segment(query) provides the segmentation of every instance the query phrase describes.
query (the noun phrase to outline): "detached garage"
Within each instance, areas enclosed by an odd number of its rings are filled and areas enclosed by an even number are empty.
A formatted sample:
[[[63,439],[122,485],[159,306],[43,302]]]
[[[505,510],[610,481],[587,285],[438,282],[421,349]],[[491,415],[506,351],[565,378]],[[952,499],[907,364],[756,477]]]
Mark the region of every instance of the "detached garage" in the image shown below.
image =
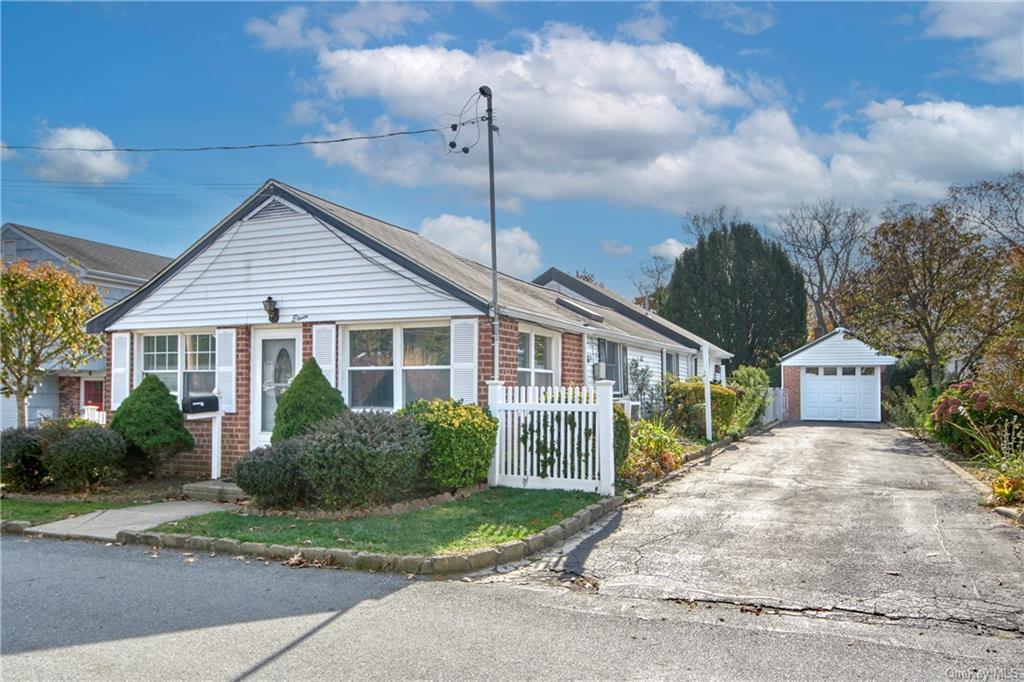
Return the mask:
[[[881,422],[881,393],[884,368],[895,363],[897,358],[883,355],[854,336],[849,330],[838,328],[824,336],[782,357],[782,386],[785,397],[786,418],[791,420],[873,422]]]

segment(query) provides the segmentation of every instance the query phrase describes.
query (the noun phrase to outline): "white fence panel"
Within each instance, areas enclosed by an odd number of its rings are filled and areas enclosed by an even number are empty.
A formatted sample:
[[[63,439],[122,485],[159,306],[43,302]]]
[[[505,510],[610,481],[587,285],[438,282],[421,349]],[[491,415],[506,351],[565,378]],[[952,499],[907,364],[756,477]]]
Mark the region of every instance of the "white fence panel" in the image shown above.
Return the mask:
[[[82,418],[101,425],[106,425],[107,413],[98,409],[97,407],[91,406],[86,406],[82,408]]]
[[[768,402],[760,421],[762,425],[783,419],[784,411],[784,394],[781,388],[775,387],[767,389],[766,396]]]
[[[555,489],[589,491],[607,495],[614,495],[614,456],[612,438],[612,381],[597,381],[595,387],[538,387],[504,386],[499,382],[488,381],[489,410],[498,419],[499,427],[489,481],[491,485],[533,489]]]

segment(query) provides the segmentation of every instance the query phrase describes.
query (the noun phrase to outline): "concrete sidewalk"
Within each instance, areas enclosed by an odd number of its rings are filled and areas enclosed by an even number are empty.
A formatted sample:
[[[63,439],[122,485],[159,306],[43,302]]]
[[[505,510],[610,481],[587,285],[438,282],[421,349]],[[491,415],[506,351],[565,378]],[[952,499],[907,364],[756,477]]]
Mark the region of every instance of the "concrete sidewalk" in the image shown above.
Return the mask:
[[[235,509],[235,505],[196,501],[173,501],[97,511],[54,522],[28,528],[25,533],[36,533],[51,537],[111,541],[116,539],[117,532],[121,530],[141,531],[168,522],[217,511],[226,511]]]

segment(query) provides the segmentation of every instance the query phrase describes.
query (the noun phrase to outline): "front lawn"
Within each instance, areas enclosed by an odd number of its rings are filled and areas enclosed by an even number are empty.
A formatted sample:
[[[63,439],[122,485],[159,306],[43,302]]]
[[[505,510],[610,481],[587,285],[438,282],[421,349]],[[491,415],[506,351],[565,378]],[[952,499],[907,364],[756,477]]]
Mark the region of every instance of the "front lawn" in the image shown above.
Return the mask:
[[[353,549],[399,555],[430,555],[468,551],[527,537],[559,522],[600,499],[599,495],[579,492],[522,490],[495,488],[468,497],[406,514],[339,521],[301,519],[277,516],[270,517],[247,515],[234,512],[217,512],[159,526],[152,530],[271,544]]]
[[[132,506],[133,502],[112,502],[81,500],[31,500],[3,498],[0,502],[0,518],[11,521],[28,521],[36,525],[47,523],[99,510]]]

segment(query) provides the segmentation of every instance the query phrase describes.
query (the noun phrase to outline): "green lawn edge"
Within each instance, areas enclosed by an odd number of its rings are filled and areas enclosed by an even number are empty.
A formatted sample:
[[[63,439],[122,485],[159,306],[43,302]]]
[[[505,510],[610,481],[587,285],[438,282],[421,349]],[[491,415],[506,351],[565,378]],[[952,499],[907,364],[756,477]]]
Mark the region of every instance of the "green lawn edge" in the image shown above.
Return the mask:
[[[159,525],[150,531],[232,539],[242,542],[348,549],[397,555],[435,555],[465,552],[492,546],[511,540],[521,540],[561,521],[602,498],[598,494],[581,492],[493,488],[474,495],[428,508],[398,515],[342,520],[301,519],[288,516],[262,516],[233,512],[217,512]]]
[[[139,502],[109,502],[86,500],[68,500],[62,501],[38,500],[31,500],[4,498],[0,501],[0,519],[8,521],[26,521],[36,525],[40,525],[100,510],[128,507],[143,503]]]

